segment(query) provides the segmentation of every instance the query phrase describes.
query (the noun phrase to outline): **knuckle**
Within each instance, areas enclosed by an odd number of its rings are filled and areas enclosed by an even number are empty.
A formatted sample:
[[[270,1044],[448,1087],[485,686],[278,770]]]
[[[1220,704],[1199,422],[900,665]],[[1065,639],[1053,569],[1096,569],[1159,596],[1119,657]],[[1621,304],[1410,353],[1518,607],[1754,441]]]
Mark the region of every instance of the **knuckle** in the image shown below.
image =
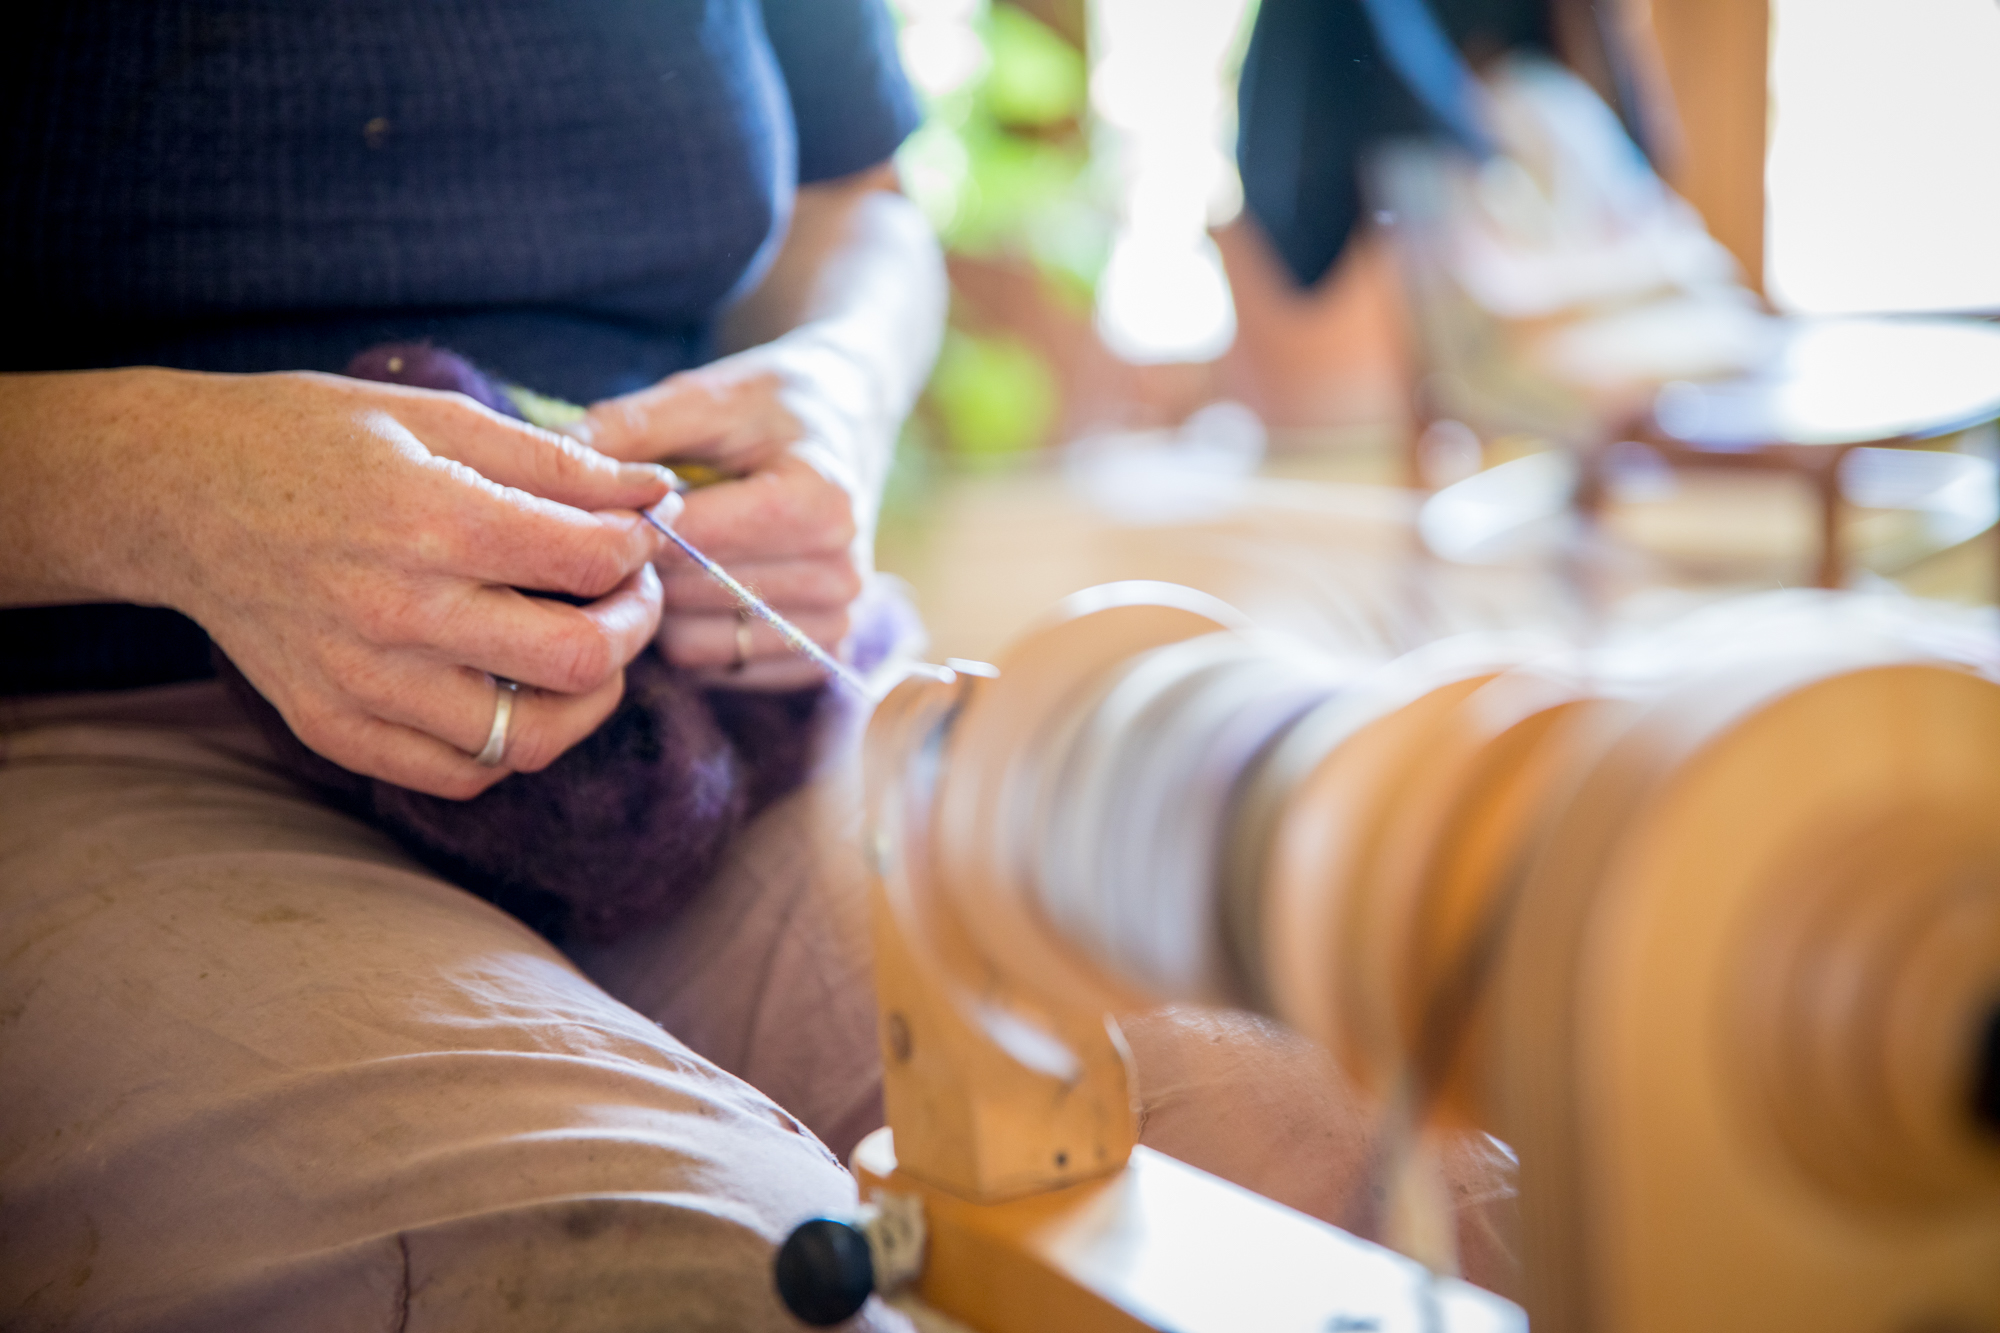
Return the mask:
[[[767,527],[793,532],[809,531],[816,525],[818,502],[807,487],[773,473],[762,476],[763,490],[759,496],[761,512],[758,516]]]
[[[537,442],[536,451],[543,457],[546,466],[560,479],[573,479],[592,476],[608,469],[608,459],[575,440],[538,428],[529,428]]]
[[[562,752],[564,747],[553,742],[538,731],[531,731],[516,738],[516,744],[511,747],[506,759],[507,767],[515,771],[530,773],[544,771]]]
[[[465,431],[477,430],[490,417],[490,410],[463,389],[436,391],[436,396],[428,400],[427,404],[436,420],[450,429]]]
[[[350,753],[351,729],[344,724],[346,720],[339,711],[317,701],[300,701],[287,710],[285,720],[297,738],[313,751],[327,758],[344,763],[352,757]]]
[[[336,638],[312,645],[312,656],[324,693],[301,705],[301,713],[312,716],[317,725],[336,726],[347,720],[339,702],[340,696],[365,704],[376,673],[378,656],[373,646]]]
[[[844,546],[853,540],[858,530],[852,504],[846,492],[831,482],[812,488],[812,495],[802,517],[806,528],[833,546]]]
[[[613,458],[628,458],[637,453],[645,438],[647,421],[644,395],[602,401],[592,406],[581,420],[565,428],[570,438],[592,453]]]
[[[827,573],[828,589],[832,601],[843,607],[848,607],[860,597],[864,587],[864,580],[855,562],[850,558],[844,558],[834,563]]]
[[[567,563],[568,585],[562,590],[581,595],[595,597],[608,593],[623,580],[627,572],[620,552],[607,539],[589,541],[579,545]]]
[[[376,596],[374,591],[349,580],[334,581],[322,590],[320,600],[338,622],[342,622],[363,641],[379,646],[397,641],[403,633],[410,615],[408,598]]]
[[[579,615],[568,630],[562,634],[555,647],[552,666],[556,682],[552,687],[563,693],[577,694],[586,693],[603,685],[623,665],[617,660],[616,649],[609,635],[592,620]]]
[[[362,599],[355,605],[357,628],[366,640],[378,646],[410,644],[424,641],[435,627],[436,616],[433,609],[417,598],[402,596],[388,596]]]

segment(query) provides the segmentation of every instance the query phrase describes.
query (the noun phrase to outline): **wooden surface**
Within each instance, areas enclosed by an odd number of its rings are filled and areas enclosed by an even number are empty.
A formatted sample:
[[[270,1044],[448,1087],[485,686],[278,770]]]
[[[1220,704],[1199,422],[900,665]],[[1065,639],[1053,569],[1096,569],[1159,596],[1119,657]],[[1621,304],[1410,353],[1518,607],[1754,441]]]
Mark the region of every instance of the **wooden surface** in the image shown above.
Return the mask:
[[[1043,792],[1038,789],[1048,736],[1078,696],[1097,686],[1099,679],[1149,649],[1245,624],[1239,613],[1212,597],[1170,585],[1135,582],[1092,589],[1068,599],[999,657],[999,678],[972,691],[947,740],[935,814],[935,890],[976,930],[986,973],[1020,994],[1038,996],[1045,1004],[1100,1013],[1157,1002],[1115,982],[1052,932],[1029,887],[1034,849],[1021,842]]]
[[[1910,622],[1871,622],[1863,598],[1750,606],[1666,636],[1551,662],[1485,635],[1437,645],[1388,664],[1306,714],[1257,772],[1288,795],[1268,838],[1259,973],[1275,1011],[1318,1038],[1387,1103],[1381,1234],[1444,1269],[1450,1256],[1420,1243],[1449,1202],[1398,1208],[1439,1102],[1518,1149],[1527,1304],[1539,1333],[1974,1330],[2000,1325],[2000,1142],[1975,1119],[1970,1094],[2000,972],[2000,684],[1952,661],[1992,662],[1990,643],[1954,648]],[[1050,742],[1127,657],[1223,623],[1190,598],[1127,588],[1080,599],[1009,654],[999,679],[907,681],[879,710],[869,741],[891,1123],[911,1136],[901,1165],[885,1133],[856,1153],[863,1184],[921,1196],[933,1231],[923,1299],[984,1331],[1519,1327],[1512,1307],[1421,1277],[1423,1269],[1132,1145],[1121,1054],[1087,970],[1024,896],[1037,767],[1069,752]],[[933,822],[926,782],[959,806]],[[1045,984],[1056,959],[1082,979]]]
[[[975,665],[903,681],[876,709],[867,735],[868,827],[874,866],[873,921],[887,1112],[910,1172],[965,1199],[992,1201],[1063,1186],[1122,1167],[1137,1138],[1127,1055],[1110,1011],[1146,1005],[1145,1000],[1102,976],[1052,933],[1030,899],[1019,829],[1036,799],[1037,747],[1074,692],[1147,649],[1241,625],[1238,614],[1212,597],[1169,585],[1127,582],[1094,589],[1065,600],[1001,657],[999,671]]]
[[[877,709],[868,737],[873,936],[886,1106],[891,1124],[902,1131],[910,1170],[960,1198],[994,1200],[1034,1193],[1117,1170],[1138,1136],[1126,1052],[1100,1006],[1056,1009],[996,985],[974,933],[932,885],[929,793],[920,774],[905,774],[910,757],[925,751],[976,677],[905,680]]]
[[[1788,662],[1775,659],[1684,683],[1578,745],[1577,787],[1528,881],[1504,966],[1496,1063],[1502,1132],[1520,1149],[1530,1306],[1538,1333],[1685,1330],[1986,1328],[2000,1317],[2000,1146],[1979,1137],[1964,1099],[1975,1029],[2000,975],[1996,874],[2000,867],[2000,687],[1938,666],[1847,664],[1821,644]]]
[[[1669,87],[1678,134],[1665,163],[1668,183],[1700,212],[1712,235],[1734,254],[1751,288],[1762,289],[1765,234],[1764,178],[1769,118],[1768,74],[1770,18],[1767,0],[1649,0],[1650,25]]]
[[[1852,448],[1915,445],[2000,418],[2000,327],[1967,320],[1796,319],[1780,324],[1780,340],[1768,365],[1753,374],[1704,384],[1671,384],[1662,389],[1644,424],[1634,434],[1678,466],[1733,466],[1790,472],[1807,480],[1819,506],[1819,555],[1813,579],[1821,588],[1843,587],[1848,572],[1842,466]],[[1580,496],[1602,498],[1601,484],[1582,488]]]
[[[997,1205],[975,1205],[898,1172],[892,1132],[884,1129],[862,1142],[852,1161],[865,1198],[880,1190],[921,1195],[925,1203],[929,1255],[917,1292],[929,1304],[983,1333],[1423,1333],[1526,1333],[1519,1307],[1454,1279],[1434,1279],[1410,1261],[1144,1147],[1136,1148],[1128,1168],[1112,1177]]]
[[[2000,327],[1978,321],[1938,319],[1795,319],[1778,325],[1779,341],[1768,364],[1755,373],[1707,383],[1671,385],[1659,395],[1652,421],[1659,435],[1692,449],[1717,454],[1773,446],[1835,447],[1922,440],[1960,431],[2000,416]]]

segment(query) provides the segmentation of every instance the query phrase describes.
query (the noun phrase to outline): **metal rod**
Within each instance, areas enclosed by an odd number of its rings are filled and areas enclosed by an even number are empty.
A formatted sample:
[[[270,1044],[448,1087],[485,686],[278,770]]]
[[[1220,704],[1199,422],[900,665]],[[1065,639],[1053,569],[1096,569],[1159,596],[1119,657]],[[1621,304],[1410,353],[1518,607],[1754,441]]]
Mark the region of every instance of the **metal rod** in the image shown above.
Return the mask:
[[[640,510],[641,515],[735,598],[740,606],[775,629],[788,647],[811,661],[860,696],[870,697],[869,688],[861,677],[841,663],[717,563],[648,511]]]

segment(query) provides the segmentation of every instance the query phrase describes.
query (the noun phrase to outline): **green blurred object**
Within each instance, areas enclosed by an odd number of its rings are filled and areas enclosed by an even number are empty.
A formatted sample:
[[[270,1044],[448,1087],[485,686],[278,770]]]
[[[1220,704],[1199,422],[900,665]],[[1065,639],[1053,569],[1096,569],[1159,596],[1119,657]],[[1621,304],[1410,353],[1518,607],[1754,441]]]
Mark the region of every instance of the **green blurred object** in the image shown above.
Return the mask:
[[[966,465],[986,471],[1007,466],[1040,445],[1055,418],[1058,396],[1054,375],[1044,358],[1020,339],[1003,336],[978,336],[956,328],[949,329],[928,390],[932,410],[947,434],[950,451]]]
[[[588,414],[585,407],[561,399],[538,393],[519,385],[503,384],[501,389],[517,411],[529,423],[547,430],[561,431],[583,420]]]
[[[985,34],[991,64],[985,79],[984,98],[994,117],[1003,125],[1042,129],[1079,118],[1087,99],[1087,75],[1083,54],[1047,25],[1015,6],[1002,3],[991,9]]]
[[[930,102],[926,122],[898,153],[906,184],[951,252],[988,258],[1012,255],[1029,259],[1069,281],[1092,287],[1108,251],[1112,217],[1087,175],[1089,148],[1082,121],[1087,104],[1087,73],[1083,54],[1044,23],[1012,5],[999,2],[986,11],[974,29],[987,54],[982,75]]]
[[[1081,148],[1012,134],[994,123],[969,124],[962,135],[969,157],[969,187],[945,241],[957,252],[986,256],[1013,253],[1039,259],[1034,242],[1035,224],[1042,211],[1058,204],[1077,184],[1085,163]]]
[[[1087,319],[1116,223],[1108,192],[1092,173],[1087,129],[1088,71],[1084,53],[1057,31],[1007,0],[994,0],[974,13],[970,24],[986,54],[980,73],[928,101],[926,121],[897,154],[905,189],[926,213],[952,256],[1029,268],[1055,303]],[[981,470],[1000,467],[1041,447],[1058,415],[1057,375],[1042,354],[1021,339],[972,332],[958,309],[927,393],[925,417],[932,426],[914,446]]]

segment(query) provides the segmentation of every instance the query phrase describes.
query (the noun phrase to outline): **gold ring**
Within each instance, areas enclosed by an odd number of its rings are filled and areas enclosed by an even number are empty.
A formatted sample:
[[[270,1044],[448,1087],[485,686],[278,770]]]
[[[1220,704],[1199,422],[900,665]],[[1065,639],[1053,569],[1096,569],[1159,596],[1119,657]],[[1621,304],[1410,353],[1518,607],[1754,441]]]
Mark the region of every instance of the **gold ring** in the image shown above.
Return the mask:
[[[509,726],[518,684],[510,680],[495,678],[496,690],[495,711],[485,746],[472,758],[482,766],[495,767],[502,764],[507,746]]]
[[[726,670],[731,674],[741,672],[749,661],[752,644],[751,626],[747,614],[739,610],[735,627],[734,655]]]

